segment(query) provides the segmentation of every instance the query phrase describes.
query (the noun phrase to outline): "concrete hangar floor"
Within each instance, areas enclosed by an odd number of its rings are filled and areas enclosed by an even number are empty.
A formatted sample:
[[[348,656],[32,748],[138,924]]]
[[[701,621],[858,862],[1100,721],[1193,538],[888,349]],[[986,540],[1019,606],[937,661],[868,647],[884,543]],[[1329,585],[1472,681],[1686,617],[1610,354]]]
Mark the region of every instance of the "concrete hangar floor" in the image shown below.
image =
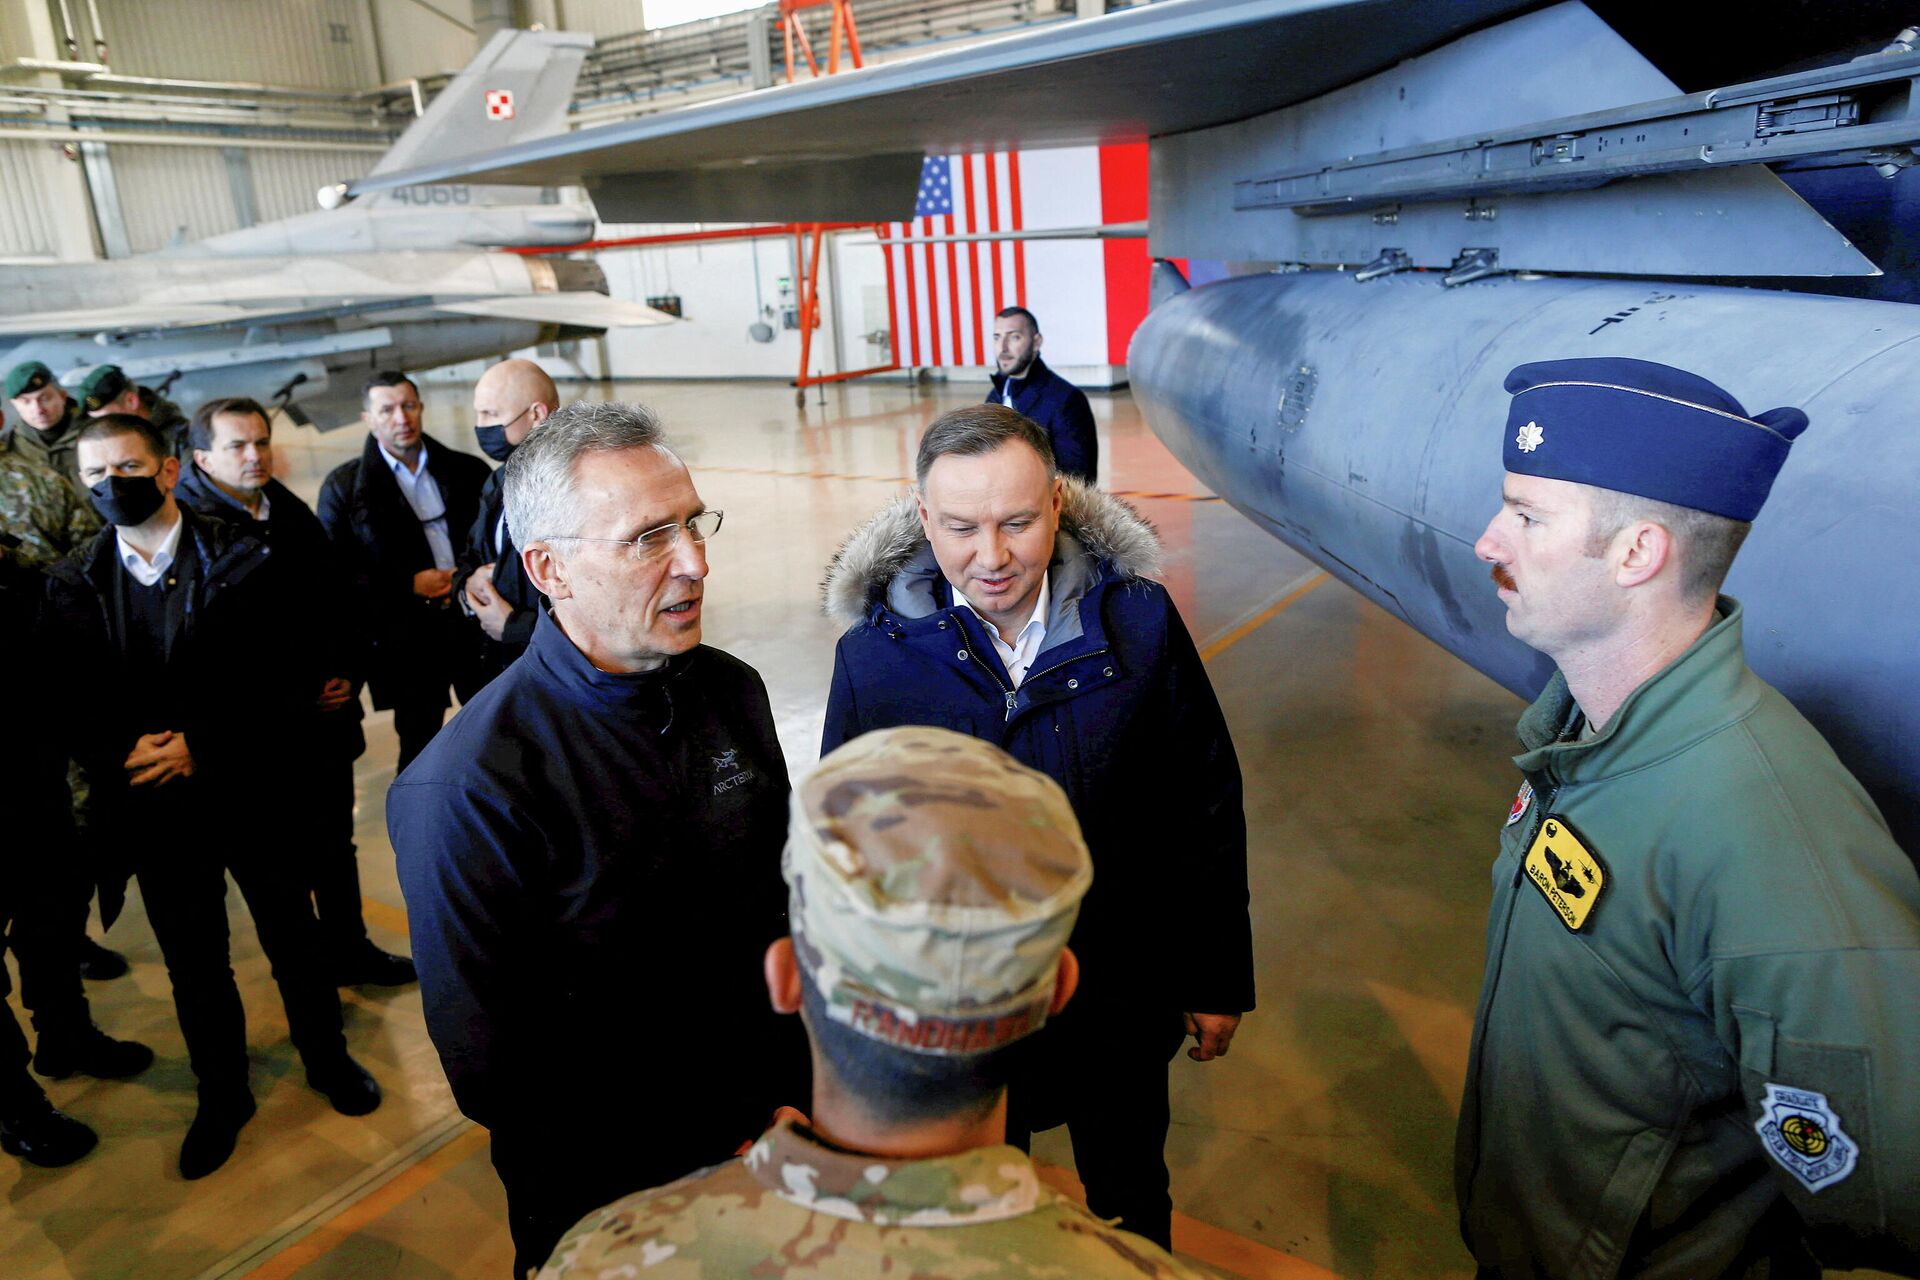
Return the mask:
[[[1170,1147],[1178,1249],[1226,1274],[1265,1278],[1470,1276],[1450,1191],[1452,1138],[1480,969],[1493,842],[1519,779],[1508,758],[1519,701],[1320,573],[1211,496],[1159,445],[1125,392],[1092,397],[1103,440],[1102,476],[1153,520],[1168,546],[1166,581],[1207,660],[1246,774],[1259,999],[1227,1058],[1205,1066],[1175,1059]],[[229,1166],[199,1183],[182,1182],[173,1165],[195,1096],[158,952],[137,900],[105,940],[135,962],[131,977],[88,987],[103,1028],[152,1043],[160,1060],[131,1082],[47,1081],[53,1101],[100,1130],[100,1148],[75,1166],[49,1172],[0,1159],[0,1273],[12,1280],[227,1277],[502,1279],[511,1265],[502,1193],[488,1161],[486,1135],[458,1116],[424,1029],[417,987],[344,991],[351,1049],[386,1088],[386,1104],[365,1120],[340,1117],[304,1085],[276,994],[238,895],[230,893],[236,969],[246,1003],[258,1110]],[[766,678],[794,774],[814,763],[836,629],[818,610],[820,572],[846,530],[902,490],[921,426],[939,410],[980,397],[974,384],[854,384],[799,412],[781,383],[644,383],[565,387],[565,395],[637,399],[660,410],[708,503],[729,516],[711,551],[706,640],[754,664]],[[380,946],[406,950],[406,921],[384,828],[383,802],[396,751],[388,713],[370,717],[368,753],[358,762],[358,837],[369,924]],[[364,433],[281,428],[275,440],[283,479],[310,501],[328,469],[359,451]],[[473,450],[467,387],[433,386],[426,392],[428,432],[451,447]],[[1058,1129],[1035,1144],[1052,1177],[1073,1184],[1071,1149]],[[661,1106],[670,1099],[580,1099],[578,1106]]]

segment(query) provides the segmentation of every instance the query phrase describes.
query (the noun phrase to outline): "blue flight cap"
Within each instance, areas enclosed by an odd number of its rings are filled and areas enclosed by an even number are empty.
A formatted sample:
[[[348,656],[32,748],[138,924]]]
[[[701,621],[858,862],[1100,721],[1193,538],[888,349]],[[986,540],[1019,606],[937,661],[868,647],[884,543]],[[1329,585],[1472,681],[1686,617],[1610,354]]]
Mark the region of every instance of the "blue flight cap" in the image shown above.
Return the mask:
[[[1531,363],[1514,368],[1504,386],[1512,396],[1504,446],[1504,466],[1508,472],[1559,479],[1637,495],[1741,521],[1752,521],[1763,505],[1793,442],[1809,423],[1805,412],[1787,406],[1751,416],[1727,391],[1696,375],[1654,362],[1625,358],[1583,358]]]

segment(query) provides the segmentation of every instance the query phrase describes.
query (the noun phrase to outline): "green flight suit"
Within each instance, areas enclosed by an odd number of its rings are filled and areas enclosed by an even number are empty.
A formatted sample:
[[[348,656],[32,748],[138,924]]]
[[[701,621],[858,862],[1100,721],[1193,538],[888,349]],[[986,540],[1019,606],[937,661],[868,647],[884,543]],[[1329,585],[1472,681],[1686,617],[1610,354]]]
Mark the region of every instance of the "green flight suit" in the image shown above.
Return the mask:
[[[1741,606],[1722,597],[1719,620],[1675,662],[1635,691],[1601,732],[1579,741],[1582,717],[1559,674],[1518,722],[1524,787],[1500,839],[1483,983],[1458,1134],[1455,1177],[1464,1234],[1486,1276],[1818,1277],[1809,1248],[1828,1264],[1920,1272],[1920,888],[1913,865],[1892,840],[1878,810],[1814,728],[1743,660]]]

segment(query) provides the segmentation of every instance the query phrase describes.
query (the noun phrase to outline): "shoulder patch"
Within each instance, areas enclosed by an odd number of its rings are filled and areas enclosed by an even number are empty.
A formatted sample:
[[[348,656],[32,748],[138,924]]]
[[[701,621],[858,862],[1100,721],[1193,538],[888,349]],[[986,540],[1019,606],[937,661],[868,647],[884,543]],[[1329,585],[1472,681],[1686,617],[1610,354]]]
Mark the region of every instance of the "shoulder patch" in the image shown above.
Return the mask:
[[[1860,1148],[1842,1131],[1840,1119],[1823,1094],[1768,1082],[1755,1130],[1769,1154],[1810,1192],[1817,1192],[1850,1176],[1857,1163]]]
[[[1524,861],[1525,875],[1572,933],[1582,930],[1607,886],[1607,871],[1602,861],[1558,815],[1548,814]]]

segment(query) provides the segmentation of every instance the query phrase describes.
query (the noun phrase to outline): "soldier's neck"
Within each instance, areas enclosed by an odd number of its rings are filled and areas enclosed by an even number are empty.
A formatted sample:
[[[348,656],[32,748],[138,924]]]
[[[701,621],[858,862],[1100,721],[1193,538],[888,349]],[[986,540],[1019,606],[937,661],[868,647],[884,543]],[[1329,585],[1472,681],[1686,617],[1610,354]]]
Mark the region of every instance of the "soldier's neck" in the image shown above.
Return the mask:
[[[959,1117],[905,1124],[875,1121],[857,1101],[841,1093],[830,1081],[822,1081],[817,1068],[810,1128],[824,1140],[846,1150],[888,1159],[927,1159],[960,1154],[970,1150],[1003,1144],[1006,1140],[1006,1099],[1003,1092],[993,1109],[982,1117]]]
[[[1668,667],[1691,647],[1714,622],[1714,602],[1656,611],[1599,642],[1566,653],[1553,655],[1567,681],[1569,691],[1595,732],[1605,728],[1619,709],[1638,688]]]

